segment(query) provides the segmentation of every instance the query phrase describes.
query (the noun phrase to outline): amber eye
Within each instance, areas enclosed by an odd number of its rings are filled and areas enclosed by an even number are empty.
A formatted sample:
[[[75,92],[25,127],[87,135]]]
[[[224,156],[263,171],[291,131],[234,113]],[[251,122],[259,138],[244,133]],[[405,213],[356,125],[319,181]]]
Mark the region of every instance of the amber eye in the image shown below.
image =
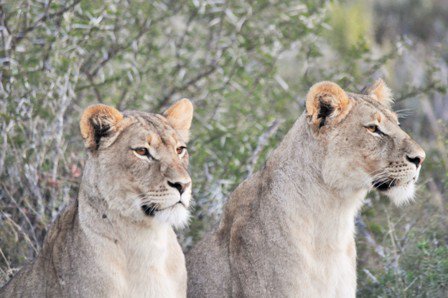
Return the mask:
[[[186,151],[187,147],[183,146],[179,146],[181,147],[177,147],[176,150],[177,154],[180,155],[184,154]]]
[[[379,135],[387,135],[381,131],[378,126],[379,125],[372,124],[365,127],[370,131],[370,132],[375,133]]]
[[[378,131],[378,126],[376,125],[369,125],[366,127],[370,132],[375,133],[379,132]]]
[[[147,148],[137,148],[133,150],[139,155],[144,156],[149,156],[149,152]]]

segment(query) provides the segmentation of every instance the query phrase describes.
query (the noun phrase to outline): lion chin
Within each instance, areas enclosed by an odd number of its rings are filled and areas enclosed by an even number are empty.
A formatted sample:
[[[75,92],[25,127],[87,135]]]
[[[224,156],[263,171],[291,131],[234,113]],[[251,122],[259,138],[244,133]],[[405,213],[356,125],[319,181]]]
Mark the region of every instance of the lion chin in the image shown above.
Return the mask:
[[[395,186],[391,188],[384,192],[383,193],[393,201],[396,206],[401,206],[405,205],[413,200],[415,192],[415,183],[411,182],[408,183],[404,185]]]
[[[181,229],[187,226],[188,222],[189,222],[190,214],[187,208],[186,208],[181,204],[177,204],[167,209],[156,212],[154,216],[154,219],[162,223],[167,223],[177,229]]]

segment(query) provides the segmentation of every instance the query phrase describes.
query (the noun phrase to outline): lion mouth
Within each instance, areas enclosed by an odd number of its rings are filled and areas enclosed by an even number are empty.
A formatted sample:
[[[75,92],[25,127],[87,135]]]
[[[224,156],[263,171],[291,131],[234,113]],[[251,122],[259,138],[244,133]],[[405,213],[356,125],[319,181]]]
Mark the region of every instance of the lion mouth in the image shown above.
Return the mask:
[[[155,215],[156,212],[162,211],[173,207],[177,205],[178,204],[180,204],[186,208],[185,204],[181,201],[179,199],[179,201],[172,205],[165,208],[158,208],[158,204],[154,203],[146,204],[142,205],[141,208],[146,215],[151,217]]]
[[[157,209],[157,204],[152,203],[148,205],[145,204],[141,206],[141,208],[146,215],[149,216],[154,216],[157,211],[159,211],[158,207]]]
[[[395,186],[396,186],[396,181],[392,179],[388,179],[390,180],[376,180],[372,182],[373,187],[379,191],[386,191],[390,189]]]

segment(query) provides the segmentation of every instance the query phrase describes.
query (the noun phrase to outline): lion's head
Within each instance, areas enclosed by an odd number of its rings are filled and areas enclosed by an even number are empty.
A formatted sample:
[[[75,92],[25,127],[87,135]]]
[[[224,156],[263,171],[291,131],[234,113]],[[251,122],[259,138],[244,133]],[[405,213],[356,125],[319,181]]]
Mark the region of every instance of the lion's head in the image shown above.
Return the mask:
[[[390,89],[379,79],[376,83],[359,94],[345,92],[337,84],[330,82],[322,82],[315,84],[310,90],[306,98],[307,120],[312,129],[314,135],[326,150],[326,154],[322,163],[323,180],[334,188],[357,190],[374,188],[388,196],[398,205],[408,201],[413,198],[415,190],[415,183],[418,178],[422,163],[425,158],[425,152],[410,136],[401,129],[397,116],[391,109],[392,99]]]
[[[172,106],[162,115],[133,111],[126,111],[122,113],[112,107],[104,105],[96,105],[88,107],[83,113],[80,123],[81,132],[85,145],[89,152],[89,156],[82,180],[91,186],[90,191],[95,193],[106,202],[108,208],[135,222],[149,223],[155,220],[168,223],[177,227],[185,225],[188,219],[188,212],[191,196],[191,179],[187,170],[189,157],[186,145],[193,114],[193,106],[189,100],[183,99]]]

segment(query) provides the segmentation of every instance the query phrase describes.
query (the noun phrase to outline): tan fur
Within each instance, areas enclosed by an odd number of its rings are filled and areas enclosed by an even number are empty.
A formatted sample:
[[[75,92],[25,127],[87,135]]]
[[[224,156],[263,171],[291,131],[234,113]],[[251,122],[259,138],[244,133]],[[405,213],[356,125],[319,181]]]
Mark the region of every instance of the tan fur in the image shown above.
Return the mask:
[[[170,123],[181,122],[185,130],[190,127],[192,113],[180,113],[176,110],[191,111],[191,103],[185,100],[170,109],[171,113],[166,116],[134,111],[119,112],[114,108],[102,105],[92,106],[86,109],[80,121],[81,132],[89,151],[78,198],[63,210],[50,228],[41,251],[36,259],[20,271],[0,292],[0,297],[185,297],[187,279],[184,256],[172,227],[186,225],[191,194],[191,180],[187,170],[188,164],[188,154],[184,152],[180,155],[175,149],[185,145],[185,141]],[[154,159],[136,154],[136,148],[147,148]],[[142,206],[154,206],[154,213],[144,213],[150,209]],[[183,186],[182,194],[174,184],[178,183]]]
[[[383,192],[399,204],[412,198],[414,184],[417,178],[421,162],[417,166],[406,157],[424,159],[424,151],[398,126],[396,116],[376,96],[346,93],[334,83],[324,82],[314,86],[307,95],[307,111],[300,117],[275,151],[270,156],[264,168],[245,181],[234,191],[225,207],[223,217],[217,230],[207,235],[187,255],[187,268],[189,273],[188,297],[356,297],[356,252],[354,238],[354,219],[374,181],[394,181],[397,185]],[[386,136],[371,131],[376,112],[381,115],[381,123],[377,123]],[[323,108],[334,111],[324,116]]]

